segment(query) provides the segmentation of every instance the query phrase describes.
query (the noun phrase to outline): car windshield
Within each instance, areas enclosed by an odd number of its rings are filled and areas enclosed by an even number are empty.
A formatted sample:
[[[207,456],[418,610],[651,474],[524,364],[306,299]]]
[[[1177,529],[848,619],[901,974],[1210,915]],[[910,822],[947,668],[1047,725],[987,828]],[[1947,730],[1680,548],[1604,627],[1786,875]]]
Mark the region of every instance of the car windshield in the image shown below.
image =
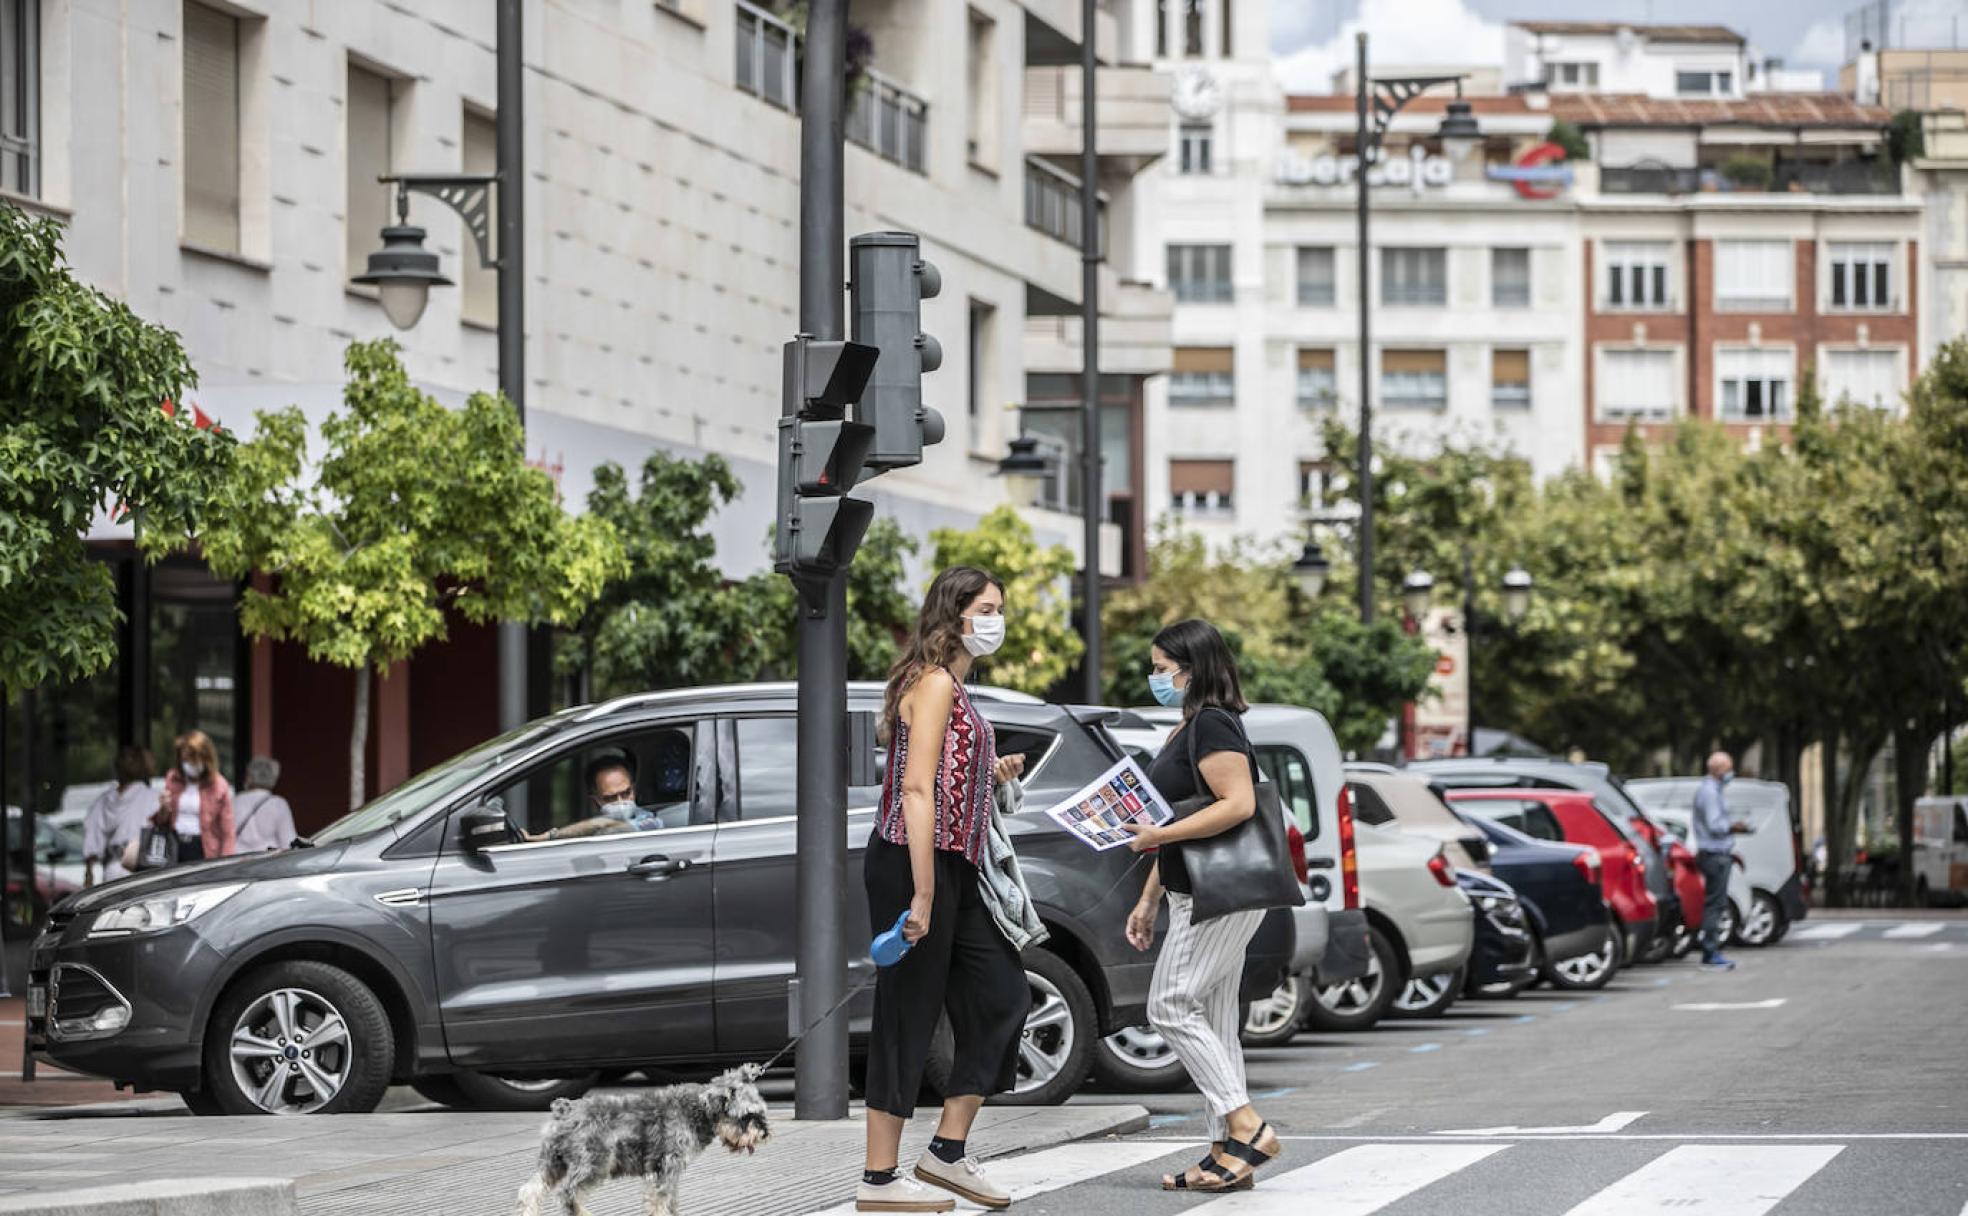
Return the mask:
[[[561,732],[576,712],[571,710],[523,726],[493,739],[433,767],[358,808],[307,839],[309,844],[322,845],[358,839],[389,827],[453,793],[501,763],[507,753]]]

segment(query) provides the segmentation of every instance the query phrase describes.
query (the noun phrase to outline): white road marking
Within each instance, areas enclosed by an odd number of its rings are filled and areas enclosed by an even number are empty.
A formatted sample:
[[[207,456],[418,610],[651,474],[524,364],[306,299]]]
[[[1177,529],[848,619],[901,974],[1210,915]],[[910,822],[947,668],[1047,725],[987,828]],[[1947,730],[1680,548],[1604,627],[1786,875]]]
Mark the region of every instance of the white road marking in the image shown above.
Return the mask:
[[[1774,1009],[1783,1006],[1788,998],[1771,998],[1765,1000],[1750,1002],[1708,1002],[1676,1004],[1670,1009],[1684,1011],[1710,1011]]]
[[[1406,1145],[1366,1144],[1328,1156],[1313,1164],[1265,1179],[1259,1189],[1232,1194],[1195,1209],[1210,1216],[1303,1216],[1310,1211],[1322,1216],[1366,1216],[1509,1147],[1504,1145]]]
[[[1483,1138],[1534,1141],[1637,1141],[1708,1142],[1879,1141],[1968,1141],[1968,1132],[1844,1133],[1819,1131],[1808,1133],[1701,1133],[1679,1132],[1597,1134],[1585,1133],[1551,1134],[1501,1133]],[[1279,1139],[1289,1142],[1439,1143],[1443,1132],[1423,1134],[1281,1134]],[[1175,1145],[1198,1143],[1192,1138],[1165,1137],[1152,1142]]]
[[[1731,1146],[1685,1145],[1664,1154],[1578,1205],[1566,1216],[1653,1216],[1668,1211],[1680,1216],[1763,1216],[1841,1152],[1841,1145],[1783,1146]]]
[[[1495,1136],[1518,1135],[1551,1136],[1603,1134],[1618,1132],[1649,1113],[1644,1111],[1624,1111],[1611,1114],[1591,1125],[1534,1127],[1522,1127],[1513,1125],[1474,1129],[1456,1129],[1440,1131],[1437,1135],[1466,1136]]]
[[[1927,937],[1940,933],[1946,926],[1942,922],[1903,923],[1886,931],[1884,937],[1888,939],[1914,939]]]
[[[1133,1169],[1176,1152],[1179,1145],[1187,1145],[1199,1158],[1206,1144],[1194,1139],[1178,1141],[1137,1139],[1078,1142],[1032,1153],[983,1162],[989,1177],[1011,1193],[1014,1202],[1074,1185],[1108,1174]],[[809,1216],[850,1216],[856,1209],[851,1201],[813,1213]],[[977,1210],[977,1206],[959,1198],[957,1210]],[[910,1174],[914,1160],[903,1160],[902,1173]],[[1159,1181],[1150,1178],[1143,1185],[1157,1186]]]
[[[1792,933],[1791,940],[1830,940],[1839,939],[1856,933],[1867,926],[1865,922],[1834,922],[1806,926]]]

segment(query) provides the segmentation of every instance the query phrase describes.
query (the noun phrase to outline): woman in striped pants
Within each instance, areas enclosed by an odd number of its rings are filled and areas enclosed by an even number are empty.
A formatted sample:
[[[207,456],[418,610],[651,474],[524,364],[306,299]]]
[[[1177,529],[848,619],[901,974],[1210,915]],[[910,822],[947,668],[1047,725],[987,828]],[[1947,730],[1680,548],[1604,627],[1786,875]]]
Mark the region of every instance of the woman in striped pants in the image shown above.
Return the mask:
[[[1217,1191],[1245,1189],[1253,1184],[1255,1170],[1278,1155],[1280,1139],[1249,1103],[1240,1040],[1239,989],[1246,949],[1265,913],[1261,910],[1234,912],[1197,922],[1192,916],[1192,892],[1212,875],[1190,869],[1181,842],[1214,836],[1248,819],[1255,811],[1256,762],[1239,720],[1246,707],[1232,653],[1217,630],[1205,621],[1188,619],[1165,627],[1154,639],[1149,689],[1162,706],[1182,706],[1183,719],[1149,769],[1150,782],[1173,804],[1207,792],[1216,801],[1164,826],[1128,824],[1135,850],[1158,848],[1140,900],[1127,919],[1127,937],[1144,952],[1153,945],[1158,907],[1165,892],[1169,903],[1169,931],[1154,972],[1148,1008],[1150,1021],[1174,1050],[1209,1104],[1210,1154],[1181,1175],[1163,1176],[1163,1189]]]

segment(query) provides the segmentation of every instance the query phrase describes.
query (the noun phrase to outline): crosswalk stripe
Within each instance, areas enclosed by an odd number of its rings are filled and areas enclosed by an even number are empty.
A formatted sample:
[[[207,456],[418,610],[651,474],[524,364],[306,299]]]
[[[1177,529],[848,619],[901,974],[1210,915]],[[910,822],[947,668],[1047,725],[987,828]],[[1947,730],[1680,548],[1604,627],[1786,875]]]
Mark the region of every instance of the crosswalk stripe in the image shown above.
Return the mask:
[[[1884,937],[1891,939],[1914,939],[1927,937],[1941,932],[1946,926],[1940,922],[1902,924],[1886,931]]]
[[[1815,925],[1810,925],[1798,930],[1791,935],[1793,940],[1832,940],[1842,938],[1858,932],[1866,926],[1864,922],[1835,922]]]
[[[1366,1144],[1331,1155],[1311,1165],[1261,1180],[1256,1190],[1236,1193],[1204,1205],[1196,1211],[1213,1216],[1354,1216],[1364,1216],[1510,1147],[1506,1145]]]
[[[1014,1202],[1077,1184],[1107,1174],[1130,1170],[1183,1150],[1185,1165],[1190,1162],[1189,1153],[1199,1158],[1206,1144],[1196,1140],[1186,1147],[1163,1140],[1085,1141],[985,1163],[989,1177],[1011,1194]],[[856,1208],[851,1201],[813,1213],[809,1216],[852,1216]],[[958,1199],[958,1210],[975,1209],[976,1205]],[[902,1173],[910,1174],[914,1161],[904,1160]],[[1143,1186],[1159,1185],[1154,1179],[1143,1179]]]
[[[1823,1167],[1844,1148],[1840,1145],[1788,1146],[1738,1146],[1684,1145],[1664,1154],[1573,1208],[1566,1216],[1653,1216],[1668,1212],[1676,1216],[1762,1216]]]

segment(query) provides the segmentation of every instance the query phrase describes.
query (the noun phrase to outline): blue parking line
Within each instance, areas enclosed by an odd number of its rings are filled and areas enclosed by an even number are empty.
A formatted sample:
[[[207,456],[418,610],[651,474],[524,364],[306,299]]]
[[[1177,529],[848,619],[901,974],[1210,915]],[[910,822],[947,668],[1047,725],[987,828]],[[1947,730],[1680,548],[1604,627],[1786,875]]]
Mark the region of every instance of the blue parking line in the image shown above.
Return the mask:
[[[1248,1095],[1255,1099],[1275,1099],[1290,1095],[1296,1091],[1296,1087],[1284,1087],[1265,1092]]]
[[[1470,1028],[1465,1028],[1460,1031],[1463,1035],[1473,1037],[1486,1035],[1490,1032],[1488,1027],[1474,1027]]]
[[[1655,980],[1653,986],[1657,988],[1664,988],[1671,985],[1673,981],[1671,978],[1663,977]]]
[[[1527,1024],[1533,1022],[1538,1019],[1536,1015],[1527,1014],[1519,1016],[1513,1020],[1515,1024]]]
[[[1373,1068],[1378,1066],[1378,1062],[1374,1061],[1361,1061],[1345,1066],[1342,1071],[1347,1072],[1358,1072]]]
[[[1149,1120],[1150,1129],[1168,1126],[1193,1120],[1194,1116],[1190,1115],[1163,1114],[1151,1116]]]
[[[1553,1013],[1560,1013],[1572,1010],[1576,1007],[1576,1002],[1565,1002],[1546,1006],[1545,1007],[1547,1011]]]
[[[1441,1045],[1437,1043],[1429,1042],[1420,1044],[1413,1046],[1408,1050],[1412,1053],[1424,1053],[1437,1051],[1441,1049]]]

